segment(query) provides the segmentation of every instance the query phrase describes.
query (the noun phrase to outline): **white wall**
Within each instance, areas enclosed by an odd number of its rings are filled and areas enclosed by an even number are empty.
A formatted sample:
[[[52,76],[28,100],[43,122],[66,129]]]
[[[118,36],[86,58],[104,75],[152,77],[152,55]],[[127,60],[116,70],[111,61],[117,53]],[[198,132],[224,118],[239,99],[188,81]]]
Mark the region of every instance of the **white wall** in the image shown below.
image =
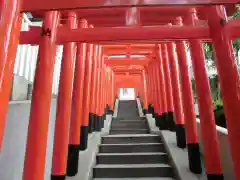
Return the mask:
[[[7,119],[5,129],[2,149],[0,155],[0,180],[21,180],[22,176],[24,161],[26,144],[26,140],[28,127],[30,108],[30,101],[24,101],[26,102],[11,103],[8,108]],[[53,100],[52,103],[50,116],[47,147],[46,161],[45,174],[45,180],[50,180],[51,169],[52,159],[53,141],[55,121],[56,107],[56,100]]]
[[[119,100],[134,100],[135,98],[135,93],[134,88],[127,88],[127,93],[125,94],[123,89],[125,88],[120,88],[120,95]]]
[[[229,143],[228,138],[228,134],[227,129],[217,126],[216,125],[217,134],[219,143],[221,160],[223,170],[224,178],[224,179],[229,180],[236,180],[236,178],[234,174],[232,157],[231,156]],[[200,127],[200,121],[198,118],[197,121],[198,133],[200,142],[201,152],[203,152],[202,141]]]
[[[24,77],[29,82],[33,83],[35,74],[36,65],[38,52],[38,47],[40,46],[33,46],[29,44],[27,45],[18,45],[17,53],[15,63],[14,70],[14,74],[20,76]],[[53,95],[58,93],[58,89],[60,72],[62,56],[63,46],[57,46],[56,59],[54,70],[53,84],[52,91]],[[29,20],[25,14],[24,15],[23,21],[22,23],[22,27],[21,31],[28,31],[30,26],[41,26],[42,23],[33,23]]]
[[[30,101],[23,101],[21,102],[13,102],[9,104],[9,108],[7,116],[7,120],[5,129],[2,149],[0,153],[0,180],[22,180],[22,175],[24,163],[25,155],[27,133],[29,120],[30,106]],[[111,126],[112,115],[107,115],[102,132],[96,132],[89,134],[88,147],[87,151],[80,152],[79,163],[79,171],[78,176],[66,178],[72,180],[77,180],[81,179],[83,180],[87,180],[91,172],[96,159],[95,156],[98,150],[98,146],[100,142],[100,135],[106,136],[109,132],[110,124]],[[50,120],[49,122],[47,148],[45,170],[45,175],[44,180],[50,180],[51,174],[52,158],[53,148],[54,130],[55,124],[56,104],[56,100],[52,100],[50,115]]]
[[[234,180],[236,179],[234,174],[232,157],[231,156],[229,143],[228,138],[228,132],[226,128],[223,128],[219,126],[216,126],[220,150],[221,159],[224,176],[225,179],[228,180]],[[197,123],[198,133],[200,142],[201,150],[202,153],[203,151],[201,134],[200,123],[200,119],[198,118],[196,119]],[[196,103],[194,106],[196,115],[199,115],[199,111],[198,106]]]

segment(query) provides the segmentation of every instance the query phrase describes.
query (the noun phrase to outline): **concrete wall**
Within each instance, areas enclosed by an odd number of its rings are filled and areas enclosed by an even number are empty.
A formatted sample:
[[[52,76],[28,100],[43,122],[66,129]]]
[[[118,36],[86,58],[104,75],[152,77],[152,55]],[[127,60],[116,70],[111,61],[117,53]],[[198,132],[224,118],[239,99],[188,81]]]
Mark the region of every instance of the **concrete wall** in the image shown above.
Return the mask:
[[[33,84],[35,74],[37,59],[38,52],[39,46],[34,46],[29,44],[25,45],[18,45],[14,67],[14,74],[23,77],[28,81],[32,82]],[[60,75],[61,63],[62,57],[63,45],[57,45],[56,56],[56,61],[54,66],[53,81],[52,93],[54,94],[58,94],[58,88]],[[27,14],[23,13],[23,19],[22,24],[21,31],[28,31],[30,27],[31,26],[40,27],[42,26],[42,22],[31,22],[28,17]]]
[[[223,128],[219,126],[216,126],[216,127],[218,138],[219,143],[222,166],[223,168],[224,178],[228,180],[236,180],[236,178],[234,174],[232,157],[231,156],[229,143],[228,138],[228,132],[226,128]],[[197,121],[198,133],[200,141],[201,150],[203,153],[203,150],[201,138],[200,123],[200,119],[198,118],[195,120]],[[197,103],[196,105],[195,103],[194,107],[196,115],[199,115],[199,111]]]
[[[5,129],[2,149],[0,155],[0,180],[21,180],[22,176],[24,160],[26,144],[26,140],[28,127],[30,108],[30,101],[24,101],[20,102],[13,102],[9,104]],[[50,117],[49,126],[49,130],[47,146],[46,164],[45,171],[45,180],[50,180],[51,169],[52,155],[53,140],[54,132],[55,121],[56,105],[56,100],[53,100],[52,103]]]
[[[227,129],[217,126],[216,126],[218,137],[220,150],[221,156],[221,160],[223,169],[224,177],[227,180],[236,180],[236,178],[234,174],[233,165],[232,157],[231,156],[229,144],[228,139],[228,134]],[[200,121],[201,120],[197,119],[198,132],[200,141],[201,151],[203,152],[202,142],[201,139],[200,125]]]
[[[33,83],[32,82],[27,80],[25,77],[17,75],[14,75],[12,86],[11,95],[10,100],[13,101],[20,101],[31,100],[33,87]],[[57,96],[57,94],[54,94],[55,92],[54,86],[52,90],[53,91],[52,98],[56,98]]]
[[[29,81],[26,80],[25,77],[20,76],[16,75],[14,75],[13,80],[11,96],[11,100],[27,100],[28,91],[28,87]]]
[[[7,118],[4,135],[2,151],[0,153],[0,180],[22,180],[22,176],[24,161],[25,154],[27,133],[29,120],[30,106],[30,101],[21,101],[17,102],[12,102],[9,104]],[[89,135],[88,151],[80,152],[79,163],[79,172],[77,176],[66,179],[73,180],[77,179],[88,180],[91,178],[92,168],[94,166],[96,153],[98,152],[98,146],[100,143],[101,136],[105,136],[109,134],[109,130],[111,125],[112,115],[106,115],[106,121],[104,121],[104,127],[101,132],[96,132]],[[46,160],[45,171],[45,176],[44,180],[50,180],[52,162],[53,142],[55,122],[56,106],[56,100],[52,100],[49,125]],[[118,105],[117,101],[115,107],[119,106]],[[116,114],[117,109],[115,109]]]

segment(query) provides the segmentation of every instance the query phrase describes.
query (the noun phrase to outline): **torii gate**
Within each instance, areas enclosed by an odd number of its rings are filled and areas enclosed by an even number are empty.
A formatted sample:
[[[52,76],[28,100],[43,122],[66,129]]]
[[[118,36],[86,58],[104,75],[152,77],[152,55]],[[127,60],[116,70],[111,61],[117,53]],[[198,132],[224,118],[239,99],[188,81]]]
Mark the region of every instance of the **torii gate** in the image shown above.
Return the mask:
[[[189,155],[189,169],[195,173],[202,173],[199,148],[193,104],[191,86],[187,66],[185,42],[189,44],[192,56],[193,66],[196,82],[201,121],[201,129],[203,140],[205,163],[208,179],[223,179],[218,145],[212,109],[210,91],[204,61],[204,56],[201,41],[212,42],[215,50],[218,71],[223,96],[224,108],[228,125],[228,133],[236,178],[240,180],[240,147],[239,142],[240,136],[239,129],[240,125],[239,116],[240,109],[239,88],[239,76],[233,55],[233,51],[230,41],[240,35],[239,29],[240,25],[239,19],[227,20],[226,14],[232,14],[239,0],[159,0],[139,1],[67,0],[43,0],[39,1],[23,0],[1,0],[1,6],[0,41],[1,45],[0,54],[0,74],[1,78],[0,95],[0,140],[2,140],[15,59],[18,44],[39,44],[39,52],[31,108],[25,161],[24,165],[23,180],[42,180],[44,176],[44,171],[52,81],[56,44],[64,44],[64,49],[57,112],[57,121],[55,133],[52,174],[52,179],[64,179],[66,175],[73,176],[77,173],[78,159],[78,151],[87,149],[87,140],[88,132],[101,130],[104,116],[104,109],[107,103],[112,111],[116,87],[114,78],[117,73],[113,69],[107,70],[104,58],[104,53],[109,54],[122,53],[121,46],[114,50],[106,46],[116,44],[151,44],[141,49],[131,50],[130,52],[138,53],[151,58],[147,65],[141,64],[143,62],[133,62],[146,68],[136,73],[144,79],[144,107],[146,112],[147,105],[153,110],[157,125],[161,129],[176,130],[177,145],[181,148],[187,147]],[[31,12],[33,16],[43,19],[43,27],[31,27],[28,32],[20,32],[21,26],[21,16],[22,12]],[[114,62],[123,66],[123,73],[129,73],[128,65],[121,62]],[[77,47],[77,55],[74,73],[74,51]],[[135,17],[132,25],[126,21]],[[126,49],[123,53],[129,55]],[[69,131],[67,126],[71,122]],[[65,154],[68,153],[68,160]]]

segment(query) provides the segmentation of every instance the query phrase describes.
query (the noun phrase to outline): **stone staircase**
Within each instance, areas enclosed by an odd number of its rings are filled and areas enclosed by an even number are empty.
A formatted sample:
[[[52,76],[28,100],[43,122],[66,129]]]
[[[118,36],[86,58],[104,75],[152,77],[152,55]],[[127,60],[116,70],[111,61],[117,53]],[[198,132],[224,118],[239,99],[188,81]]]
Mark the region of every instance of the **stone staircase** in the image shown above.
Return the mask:
[[[93,170],[93,174],[94,180],[118,180],[122,179],[127,180],[133,180],[137,179],[142,180],[173,180],[175,176],[173,169],[169,163],[169,159],[167,154],[163,143],[158,135],[149,134],[149,129],[147,123],[147,119],[139,117],[137,108],[136,101],[120,101],[119,107],[118,118],[113,119],[111,127],[110,135],[102,137],[102,141],[99,147],[99,151],[96,157],[96,165]]]

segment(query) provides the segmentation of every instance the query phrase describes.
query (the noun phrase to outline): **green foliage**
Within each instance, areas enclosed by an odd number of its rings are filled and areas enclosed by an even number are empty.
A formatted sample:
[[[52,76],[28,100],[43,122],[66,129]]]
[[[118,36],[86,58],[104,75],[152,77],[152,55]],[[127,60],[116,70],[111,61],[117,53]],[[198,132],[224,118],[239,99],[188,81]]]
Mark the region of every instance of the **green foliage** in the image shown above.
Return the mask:
[[[232,42],[235,54],[236,57],[237,55],[237,54],[240,48],[240,38],[238,38],[232,41]]]
[[[224,108],[223,107],[223,103],[221,99],[217,99],[219,100],[213,100],[214,111],[215,110]]]
[[[214,52],[213,48],[212,43],[203,43],[204,50],[205,52],[205,56],[207,61],[211,61],[211,63],[210,63],[213,69],[214,68],[216,67],[215,57],[214,56]],[[232,43],[234,51],[234,54],[236,58],[240,49],[240,38],[238,38],[234,40],[233,39]],[[228,17],[229,20],[236,18],[240,18],[240,7],[238,4],[237,9],[237,10],[235,14],[231,16]]]
[[[211,77],[209,77],[209,81],[211,90],[212,99],[215,100],[221,99],[221,94],[220,87],[218,79],[218,75],[214,75]]]
[[[225,117],[223,103],[221,97],[220,88],[218,80],[218,75],[214,75],[216,76],[209,78],[212,96],[213,102],[215,121],[216,121],[216,125],[226,128],[227,127],[226,123],[226,119]],[[215,69],[216,67],[216,63],[215,59],[214,50],[212,43],[203,43],[203,46],[205,54],[205,58],[209,67]],[[237,38],[232,41],[232,43],[235,57],[237,57],[240,50],[240,38]],[[240,18],[240,5],[237,5],[237,10],[235,14],[233,15],[228,17],[229,20],[236,18]],[[193,80],[192,85],[194,86],[192,86],[194,94],[195,96],[196,91],[195,87],[195,83]]]
[[[208,59],[213,59],[214,58],[213,47],[211,43],[203,43],[203,45],[205,52],[204,50],[205,54],[205,57]]]
[[[227,127],[226,122],[226,120],[224,110],[223,103],[221,99],[219,99],[214,101],[213,100],[214,112],[215,121],[216,125],[226,128]]]
[[[224,109],[222,108],[215,110],[214,113],[216,125],[221,126],[219,127],[227,128],[226,120],[224,112]]]
[[[228,19],[231,19],[240,17],[240,5],[237,5],[236,8],[237,9],[235,14],[233,14],[233,15],[228,17]]]

